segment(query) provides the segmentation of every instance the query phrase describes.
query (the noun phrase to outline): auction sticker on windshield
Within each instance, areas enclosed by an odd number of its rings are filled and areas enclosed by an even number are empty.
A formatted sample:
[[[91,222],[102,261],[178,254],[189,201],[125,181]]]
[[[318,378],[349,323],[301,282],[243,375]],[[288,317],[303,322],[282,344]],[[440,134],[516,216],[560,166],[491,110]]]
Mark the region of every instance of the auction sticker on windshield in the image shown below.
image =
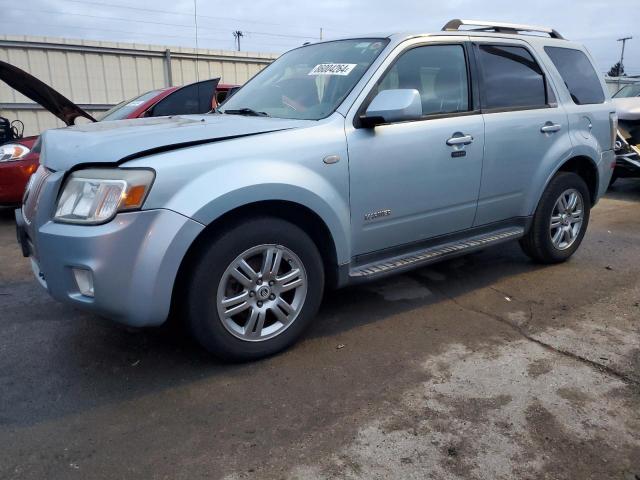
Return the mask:
[[[317,64],[307,75],[337,75],[346,76],[350,74],[353,69],[358,64],[331,63]]]

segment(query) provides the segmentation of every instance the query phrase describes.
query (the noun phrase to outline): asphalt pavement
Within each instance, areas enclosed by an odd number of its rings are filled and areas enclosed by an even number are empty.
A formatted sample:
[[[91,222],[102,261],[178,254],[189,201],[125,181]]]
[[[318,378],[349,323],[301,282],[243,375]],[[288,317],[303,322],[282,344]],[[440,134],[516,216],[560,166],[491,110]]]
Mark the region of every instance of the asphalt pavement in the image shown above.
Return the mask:
[[[0,211],[0,479],[245,479],[308,479],[323,478],[386,479],[640,479],[640,180],[620,181],[593,210],[589,230],[579,251],[568,263],[552,266],[535,265],[513,243],[377,282],[327,293],[320,315],[302,340],[284,353],[262,361],[238,365],[224,365],[206,355],[188,338],[168,329],[129,329],[54,301],[38,286],[15,241],[11,211]]]

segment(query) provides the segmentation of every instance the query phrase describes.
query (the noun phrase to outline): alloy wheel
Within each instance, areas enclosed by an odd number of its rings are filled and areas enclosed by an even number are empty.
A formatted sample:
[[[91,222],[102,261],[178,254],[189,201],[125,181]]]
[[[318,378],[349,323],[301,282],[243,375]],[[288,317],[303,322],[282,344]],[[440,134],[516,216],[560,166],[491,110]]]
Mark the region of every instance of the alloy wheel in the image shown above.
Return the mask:
[[[236,257],[223,273],[217,292],[217,310],[224,327],[234,336],[245,341],[263,341],[274,337],[285,331],[296,319],[303,307],[307,292],[308,281],[304,266],[298,256],[288,248],[281,245],[267,244],[250,248]]]
[[[549,227],[550,238],[554,247],[559,250],[565,250],[571,247],[575,242],[579,235],[582,228],[584,217],[584,202],[581,193],[577,190],[572,188],[564,191],[556,201],[552,211]]]

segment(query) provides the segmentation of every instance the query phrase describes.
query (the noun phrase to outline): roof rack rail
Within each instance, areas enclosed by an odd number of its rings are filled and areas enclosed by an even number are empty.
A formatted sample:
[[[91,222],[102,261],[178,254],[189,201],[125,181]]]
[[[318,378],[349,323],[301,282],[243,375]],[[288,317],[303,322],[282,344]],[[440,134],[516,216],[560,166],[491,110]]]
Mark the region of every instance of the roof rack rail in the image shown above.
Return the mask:
[[[446,23],[442,29],[442,31],[459,31],[461,26],[468,26],[480,27],[478,28],[470,29],[466,31],[492,31],[500,33],[516,34],[520,32],[536,32],[548,34],[551,38],[564,39],[564,38],[560,33],[553,29],[546,27],[516,24],[487,21],[453,19]]]

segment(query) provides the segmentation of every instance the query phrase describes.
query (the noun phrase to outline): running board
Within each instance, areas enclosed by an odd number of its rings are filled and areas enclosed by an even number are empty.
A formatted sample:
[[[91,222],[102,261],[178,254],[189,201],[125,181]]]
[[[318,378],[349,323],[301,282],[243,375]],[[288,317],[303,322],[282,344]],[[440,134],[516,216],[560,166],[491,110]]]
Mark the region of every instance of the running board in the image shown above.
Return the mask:
[[[358,266],[350,270],[349,277],[354,281],[368,280],[376,277],[411,269],[439,261],[449,257],[462,255],[489,246],[518,238],[524,235],[525,229],[521,227],[513,227],[479,235],[438,245],[414,252],[381,261]]]

